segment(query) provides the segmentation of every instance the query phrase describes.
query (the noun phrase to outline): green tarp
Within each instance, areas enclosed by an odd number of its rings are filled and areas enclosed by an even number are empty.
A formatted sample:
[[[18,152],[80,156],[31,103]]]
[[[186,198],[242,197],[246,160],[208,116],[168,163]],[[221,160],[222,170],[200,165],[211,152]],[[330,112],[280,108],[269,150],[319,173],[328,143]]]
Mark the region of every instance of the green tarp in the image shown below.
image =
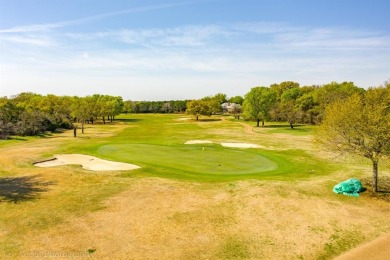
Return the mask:
[[[359,180],[352,178],[347,180],[346,180],[334,186],[333,191],[334,192],[339,194],[343,194],[349,196],[359,197],[359,192],[363,191],[363,188],[361,183]]]

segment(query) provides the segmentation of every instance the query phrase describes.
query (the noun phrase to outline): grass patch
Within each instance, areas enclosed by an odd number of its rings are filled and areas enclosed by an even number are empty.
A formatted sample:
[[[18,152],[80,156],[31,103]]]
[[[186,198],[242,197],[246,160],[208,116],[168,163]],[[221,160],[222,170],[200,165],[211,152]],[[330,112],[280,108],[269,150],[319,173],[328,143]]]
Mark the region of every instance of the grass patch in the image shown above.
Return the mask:
[[[328,241],[324,246],[324,253],[318,256],[318,259],[329,259],[338,255],[345,251],[358,245],[360,241],[364,238],[363,232],[359,230],[355,227],[351,227],[351,230],[334,230],[334,233],[330,237]]]
[[[240,237],[238,236],[230,236],[225,239],[217,256],[218,259],[249,259],[250,257],[250,253],[248,245],[248,242],[244,239],[240,239]]]
[[[55,227],[65,223],[70,218],[84,216],[85,214],[103,209],[101,202],[107,198],[119,193],[129,186],[123,180],[102,175],[90,174],[75,166],[68,166],[55,169],[36,169],[32,166],[29,168],[22,168],[20,172],[23,173],[27,170],[33,173],[39,171],[41,174],[24,175],[17,174],[10,177],[0,177],[0,209],[1,219],[0,232],[6,232],[6,236],[0,240],[0,249],[10,255],[15,255],[23,249],[23,243],[20,242],[22,237],[45,232],[49,232]]]
[[[315,128],[314,126],[304,125],[298,125],[293,127],[295,128],[292,129],[288,126],[287,126],[281,125],[283,126],[276,127],[270,126],[265,129],[266,133],[272,134],[274,133],[287,134],[299,136],[307,136],[312,134]]]

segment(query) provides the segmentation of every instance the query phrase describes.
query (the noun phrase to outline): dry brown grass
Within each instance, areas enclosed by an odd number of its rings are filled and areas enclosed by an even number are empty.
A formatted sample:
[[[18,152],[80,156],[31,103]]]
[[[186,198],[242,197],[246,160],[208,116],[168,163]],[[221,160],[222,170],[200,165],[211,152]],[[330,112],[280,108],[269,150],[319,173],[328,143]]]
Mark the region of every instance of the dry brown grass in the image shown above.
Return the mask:
[[[27,252],[43,249],[49,252],[84,252],[96,250],[93,254],[97,259],[222,259],[230,258],[267,259],[298,258],[312,259],[332,256],[332,250],[336,251],[338,247],[352,248],[361,242],[370,240],[389,230],[390,226],[387,217],[390,212],[389,204],[382,201],[372,201],[367,195],[360,199],[334,196],[323,184],[323,180],[296,183],[255,181],[247,181],[219,184],[200,184],[155,178],[133,179],[127,190],[105,201],[101,210],[77,217],[71,217],[62,224],[51,227],[44,231],[29,232],[21,237],[22,251]],[[357,237],[351,240],[351,236]]]

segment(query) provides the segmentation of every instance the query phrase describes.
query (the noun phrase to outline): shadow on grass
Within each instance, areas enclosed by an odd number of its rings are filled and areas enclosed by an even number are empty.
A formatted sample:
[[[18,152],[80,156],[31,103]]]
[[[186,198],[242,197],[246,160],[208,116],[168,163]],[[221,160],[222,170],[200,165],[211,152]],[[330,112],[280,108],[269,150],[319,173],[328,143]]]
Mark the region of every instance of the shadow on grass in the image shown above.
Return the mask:
[[[288,124],[284,124],[268,125],[266,124],[265,126],[261,126],[258,128],[287,128],[291,129],[290,125]],[[303,126],[307,126],[303,124],[293,124],[293,126],[294,128]]]
[[[48,186],[55,184],[52,182],[48,182],[42,181],[36,176],[24,176],[22,177],[14,177],[0,178],[0,202],[8,202],[17,203],[25,201],[32,200],[38,197],[40,193],[48,191]]]
[[[115,119],[115,121],[122,122],[131,123],[136,122],[143,121],[143,119],[127,119],[117,118],[119,119]]]
[[[372,180],[370,177],[362,178],[361,181],[363,185],[367,190],[365,192],[368,196],[373,197],[384,200],[390,202],[390,177],[386,176],[381,176],[383,177],[378,177],[378,190],[376,193],[372,192],[371,186],[372,182]]]
[[[27,138],[16,136],[9,136],[4,139],[0,139],[1,140],[11,140],[24,141],[28,141]]]
[[[70,130],[68,129],[58,128],[58,129],[51,131],[45,131],[45,132],[34,135],[18,136],[10,136],[5,139],[6,140],[26,141],[28,141],[30,137],[31,138],[35,137],[46,138],[50,138],[55,137],[55,134],[63,133],[67,130]]]
[[[196,121],[199,122],[210,122],[217,121],[221,121],[221,119],[219,118],[213,118],[215,119],[211,118],[202,118],[204,119],[198,118],[200,119]]]
[[[45,138],[49,138],[54,136],[54,133],[56,133],[55,131],[51,132],[48,131],[40,134],[35,135],[38,137]]]

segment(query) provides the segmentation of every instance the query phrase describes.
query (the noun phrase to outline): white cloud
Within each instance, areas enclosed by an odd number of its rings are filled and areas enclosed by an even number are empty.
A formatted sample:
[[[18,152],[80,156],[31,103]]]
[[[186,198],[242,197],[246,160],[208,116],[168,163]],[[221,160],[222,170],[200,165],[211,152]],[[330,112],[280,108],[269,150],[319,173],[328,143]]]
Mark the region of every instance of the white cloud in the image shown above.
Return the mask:
[[[50,38],[45,36],[39,35],[41,36],[27,35],[13,35],[7,36],[9,35],[4,36],[0,34],[0,42],[8,42],[12,44],[27,45],[41,47],[47,47],[55,45],[54,41]]]
[[[64,36],[74,41],[81,41],[85,42],[92,41],[97,42],[95,41],[115,40],[122,43],[133,45],[144,46],[168,47],[171,48],[183,46],[184,47],[191,47],[204,46],[213,42],[220,41],[223,39],[228,38],[231,33],[221,26],[213,25],[199,26],[194,25],[190,26],[185,26],[170,28],[157,28],[137,30],[135,29],[123,29],[115,31],[109,31],[89,33],[66,33]]]
[[[11,28],[5,29],[0,29],[0,34],[19,33],[41,32],[46,32],[51,30],[54,29],[63,27],[67,25],[67,23],[53,23],[49,24],[37,24],[21,26],[16,26]]]
[[[390,43],[390,36],[384,35],[380,32],[352,31],[347,29],[329,28],[321,28],[317,29],[312,29],[282,33],[277,35],[276,39],[282,44],[288,46],[306,48],[311,48],[322,49],[326,48],[330,49],[349,50],[363,49],[382,48],[389,49]]]
[[[254,85],[265,85],[286,80],[293,80],[305,84],[322,84],[332,81],[352,81],[361,86],[379,85],[389,77],[390,37],[382,32],[371,32],[338,28],[322,28],[294,27],[276,23],[239,23],[220,25],[191,25],[168,28],[134,29],[125,29],[87,33],[61,32],[58,27],[49,27],[49,31],[31,33],[23,30],[0,34],[2,45],[1,73],[4,77],[1,82],[1,95],[14,93],[25,88],[30,91],[67,91],[69,95],[87,93],[86,86],[93,92],[115,92],[119,96],[121,91],[127,92],[139,99],[146,99],[153,94],[153,99],[158,99],[157,95],[188,98],[195,96],[209,95],[211,91],[222,92],[233,95],[244,94]],[[17,43],[19,47],[15,48],[13,43]]]
[[[39,24],[25,25],[21,26],[17,26],[5,29],[0,29],[0,33],[17,33],[40,32],[44,32],[69,26],[74,25],[92,22],[96,20],[100,20],[106,18],[118,16],[133,13],[139,13],[146,12],[154,10],[167,9],[190,4],[197,3],[197,1],[183,1],[179,2],[175,2],[160,4],[143,6],[122,10],[113,12],[109,12],[80,18],[76,19],[59,22],[53,23]]]

